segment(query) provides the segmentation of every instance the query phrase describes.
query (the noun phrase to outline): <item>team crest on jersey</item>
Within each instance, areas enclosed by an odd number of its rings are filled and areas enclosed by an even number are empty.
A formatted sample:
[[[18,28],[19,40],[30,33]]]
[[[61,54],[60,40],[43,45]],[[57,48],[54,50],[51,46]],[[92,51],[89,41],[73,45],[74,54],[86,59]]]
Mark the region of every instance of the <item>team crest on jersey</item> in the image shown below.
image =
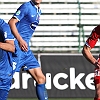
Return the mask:
[[[20,15],[21,11],[19,9],[16,13],[16,15]]]

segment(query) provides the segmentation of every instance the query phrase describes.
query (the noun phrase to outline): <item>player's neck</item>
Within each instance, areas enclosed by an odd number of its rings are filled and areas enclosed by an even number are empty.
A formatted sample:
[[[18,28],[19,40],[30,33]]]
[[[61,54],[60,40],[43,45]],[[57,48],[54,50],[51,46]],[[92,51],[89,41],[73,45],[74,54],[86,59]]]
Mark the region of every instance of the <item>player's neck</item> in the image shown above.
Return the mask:
[[[35,6],[36,5],[39,9],[40,7],[40,3],[33,2],[32,0],[31,0]]]
[[[37,7],[40,8],[40,4],[36,4]]]

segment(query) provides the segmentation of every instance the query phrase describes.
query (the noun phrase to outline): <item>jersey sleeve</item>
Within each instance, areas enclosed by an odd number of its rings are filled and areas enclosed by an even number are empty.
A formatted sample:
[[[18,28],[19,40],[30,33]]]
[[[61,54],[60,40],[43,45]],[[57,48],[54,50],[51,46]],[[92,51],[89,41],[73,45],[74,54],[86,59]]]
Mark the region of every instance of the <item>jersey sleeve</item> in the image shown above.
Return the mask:
[[[10,27],[6,22],[2,27],[3,30],[1,31],[4,33],[2,33],[4,37],[4,41],[9,40],[14,40],[14,37],[12,33],[11,32]]]
[[[27,15],[28,11],[28,6],[24,4],[22,4],[17,10],[14,14],[13,17],[17,18],[19,21],[25,16]]]
[[[86,45],[92,48],[94,48],[94,47],[97,42],[99,38],[98,32],[97,34],[95,30],[93,30],[91,34],[87,40],[86,43]]]

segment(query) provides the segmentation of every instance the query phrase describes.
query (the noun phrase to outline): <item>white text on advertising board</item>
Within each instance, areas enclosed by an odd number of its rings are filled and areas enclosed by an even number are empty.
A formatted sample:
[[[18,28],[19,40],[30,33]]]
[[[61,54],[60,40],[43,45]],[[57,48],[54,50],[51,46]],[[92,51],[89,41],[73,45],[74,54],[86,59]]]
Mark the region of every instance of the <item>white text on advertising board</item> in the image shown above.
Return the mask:
[[[46,88],[48,89],[52,89],[52,83],[55,87],[56,88],[60,90],[64,90],[68,88],[73,89],[73,90],[76,89],[76,84],[80,89],[84,90],[83,89],[85,90],[87,88],[93,90],[95,90],[95,88],[93,84],[93,81],[94,73],[90,73],[87,75],[84,74],[86,73],[79,73],[76,77],[75,74],[75,68],[70,68],[69,73],[69,77],[68,74],[64,73],[57,73],[52,79],[52,74],[50,73],[46,73]],[[11,87],[11,89],[20,89],[20,77],[18,72],[17,71],[14,75],[14,82]],[[21,79],[22,83],[22,87],[23,89],[27,89],[28,87],[28,79],[32,78],[30,75],[26,73],[22,73],[22,81]],[[59,79],[67,80],[69,78],[70,80],[70,84],[68,84],[65,80],[65,83],[61,84],[59,83]],[[85,82],[84,84],[81,80],[84,76],[85,80],[83,81]],[[34,87],[35,85],[35,80],[34,82]]]

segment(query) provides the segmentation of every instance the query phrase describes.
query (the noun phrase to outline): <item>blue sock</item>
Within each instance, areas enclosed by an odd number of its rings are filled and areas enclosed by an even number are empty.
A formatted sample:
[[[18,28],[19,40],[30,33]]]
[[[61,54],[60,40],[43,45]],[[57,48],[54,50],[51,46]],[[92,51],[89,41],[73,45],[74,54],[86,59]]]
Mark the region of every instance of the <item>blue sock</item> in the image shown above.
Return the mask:
[[[36,93],[39,100],[48,100],[48,97],[47,92],[45,86],[45,84],[36,84]]]

